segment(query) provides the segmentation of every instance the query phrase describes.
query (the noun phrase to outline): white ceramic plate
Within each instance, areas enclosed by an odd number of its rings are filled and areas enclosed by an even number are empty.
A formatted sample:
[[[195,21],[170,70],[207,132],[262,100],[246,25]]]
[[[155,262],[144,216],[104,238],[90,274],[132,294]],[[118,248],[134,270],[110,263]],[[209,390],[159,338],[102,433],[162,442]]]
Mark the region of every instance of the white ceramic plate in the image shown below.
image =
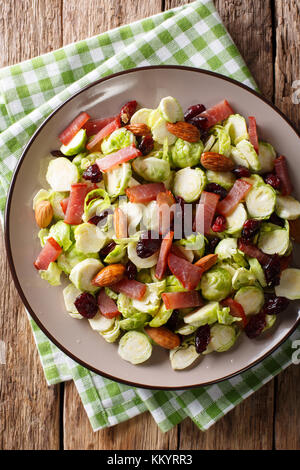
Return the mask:
[[[13,178],[7,204],[5,237],[10,266],[17,289],[27,309],[44,332],[61,350],[86,367],[107,377],[141,387],[173,389],[182,389],[212,383],[233,376],[265,358],[293,331],[299,321],[299,302],[291,302],[290,308],[280,316],[275,328],[255,340],[251,340],[242,334],[234,348],[225,353],[214,353],[204,357],[197,366],[181,371],[172,371],[167,351],[155,346],[151,360],[136,367],[122,360],[117,353],[117,344],[107,344],[99,334],[91,329],[87,321],[72,319],[65,310],[62,292],[64,286],[52,287],[41,279],[32,264],[40,250],[31,199],[41,187],[45,187],[45,156],[60,146],[57,136],[80,111],[85,110],[94,118],[116,114],[125,102],[135,98],[142,107],[155,108],[162,97],[169,95],[176,97],[184,108],[199,102],[209,107],[226,98],[235,111],[245,116],[256,116],[259,128],[260,139],[271,142],[279,154],[287,155],[295,189],[300,187],[299,157],[300,153],[300,137],[288,121],[276,108],[250,89],[220,75],[197,69],[172,66],[160,66],[131,70],[107,77],[87,87],[69,99],[50,115],[34,135],[25,149]],[[299,251],[293,259],[300,264]]]

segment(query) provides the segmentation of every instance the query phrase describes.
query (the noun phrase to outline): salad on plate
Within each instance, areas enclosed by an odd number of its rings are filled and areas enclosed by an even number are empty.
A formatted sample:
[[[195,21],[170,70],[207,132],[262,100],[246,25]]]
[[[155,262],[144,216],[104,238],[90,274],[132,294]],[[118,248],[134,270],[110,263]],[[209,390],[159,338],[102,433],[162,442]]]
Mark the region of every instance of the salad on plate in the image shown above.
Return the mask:
[[[300,203],[291,195],[293,190],[286,157],[277,154],[271,143],[259,140],[256,119],[250,115],[247,119],[234,111],[226,100],[206,109],[203,104],[190,105],[184,113],[176,98],[168,96],[161,99],[156,109],[139,108],[136,101],[127,101],[118,114],[108,117],[94,118],[82,111],[58,136],[61,143],[60,150],[53,150],[46,174],[48,187],[39,190],[32,201],[41,248],[34,264],[41,277],[53,286],[59,286],[64,276],[63,296],[66,310],[74,319],[87,319],[92,329],[108,342],[118,342],[118,352],[121,358],[135,365],[150,359],[153,347],[157,345],[168,350],[172,368],[177,371],[188,367],[208,353],[228,351],[244,333],[251,341],[271,328],[288,305],[290,300],[300,299],[300,270],[292,267],[292,241],[299,232]]]

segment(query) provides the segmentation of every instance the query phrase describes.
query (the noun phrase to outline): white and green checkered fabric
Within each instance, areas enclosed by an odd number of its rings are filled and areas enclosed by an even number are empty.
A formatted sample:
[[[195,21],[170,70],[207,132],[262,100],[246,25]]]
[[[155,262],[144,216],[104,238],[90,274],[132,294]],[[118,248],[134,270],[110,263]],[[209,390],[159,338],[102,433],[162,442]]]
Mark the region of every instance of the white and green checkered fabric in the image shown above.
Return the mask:
[[[221,22],[213,4],[210,0],[199,0],[192,3],[110,31],[25,62],[0,70],[0,209],[3,216],[7,192],[14,169],[25,145],[36,129],[52,111],[74,93],[88,84],[109,74],[135,67],[163,64],[175,64],[198,67],[215,71],[235,79],[251,87],[256,86],[243,60]],[[206,430],[226,413],[272,378],[291,363],[292,341],[300,337],[299,329],[276,351],[261,363],[236,377],[217,384],[187,391],[168,392],[133,388],[101,377],[80,366],[59,350],[30,319],[34,335],[48,384],[54,384],[73,379],[94,430],[117,424],[145,411],[149,410],[161,429],[165,432],[189,416],[201,430]]]

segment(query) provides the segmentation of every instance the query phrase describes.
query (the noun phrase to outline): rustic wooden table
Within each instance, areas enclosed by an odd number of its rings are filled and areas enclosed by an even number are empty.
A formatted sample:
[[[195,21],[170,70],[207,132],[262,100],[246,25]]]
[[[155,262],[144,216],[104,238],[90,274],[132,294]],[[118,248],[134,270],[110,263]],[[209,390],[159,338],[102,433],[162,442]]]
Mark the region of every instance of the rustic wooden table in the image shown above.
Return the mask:
[[[1,339],[7,344],[6,365],[0,365],[0,449],[273,449],[300,449],[300,367],[292,366],[277,378],[266,385],[236,408],[207,432],[202,434],[189,419],[164,435],[159,429],[148,412],[113,428],[93,433],[81,402],[73,383],[47,387],[24,309],[12,281],[6,259],[3,241],[1,241],[0,280],[0,305]],[[188,0],[80,0],[0,0],[0,67],[13,64],[107,30],[185,3]],[[263,94],[272,101],[300,128],[300,107],[292,103],[293,81],[299,80],[300,44],[300,0],[215,0],[218,11],[251,70]]]

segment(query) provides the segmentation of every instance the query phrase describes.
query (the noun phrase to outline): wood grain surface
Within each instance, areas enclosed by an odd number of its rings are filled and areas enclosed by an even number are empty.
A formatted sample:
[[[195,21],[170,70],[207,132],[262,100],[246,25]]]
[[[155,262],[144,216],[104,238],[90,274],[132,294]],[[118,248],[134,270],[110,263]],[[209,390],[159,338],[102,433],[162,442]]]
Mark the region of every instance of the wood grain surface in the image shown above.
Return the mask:
[[[6,364],[0,365],[0,449],[217,449],[300,449],[300,368],[296,366],[291,367],[246,400],[205,433],[200,432],[192,422],[188,420],[163,435],[148,412],[112,428],[93,433],[74,384],[70,382],[59,386],[47,387],[24,309],[13,285],[5,257],[4,245],[1,240],[0,277],[0,305],[1,339],[6,345]],[[182,0],[81,0],[80,7],[77,0],[0,0],[0,66],[9,65],[55,49],[64,45],[105,31],[112,28],[189,2]],[[298,0],[215,0],[216,7],[224,23],[245,59],[263,94],[276,103],[299,128],[300,124],[300,106],[292,103],[293,83],[300,78],[300,9]]]

